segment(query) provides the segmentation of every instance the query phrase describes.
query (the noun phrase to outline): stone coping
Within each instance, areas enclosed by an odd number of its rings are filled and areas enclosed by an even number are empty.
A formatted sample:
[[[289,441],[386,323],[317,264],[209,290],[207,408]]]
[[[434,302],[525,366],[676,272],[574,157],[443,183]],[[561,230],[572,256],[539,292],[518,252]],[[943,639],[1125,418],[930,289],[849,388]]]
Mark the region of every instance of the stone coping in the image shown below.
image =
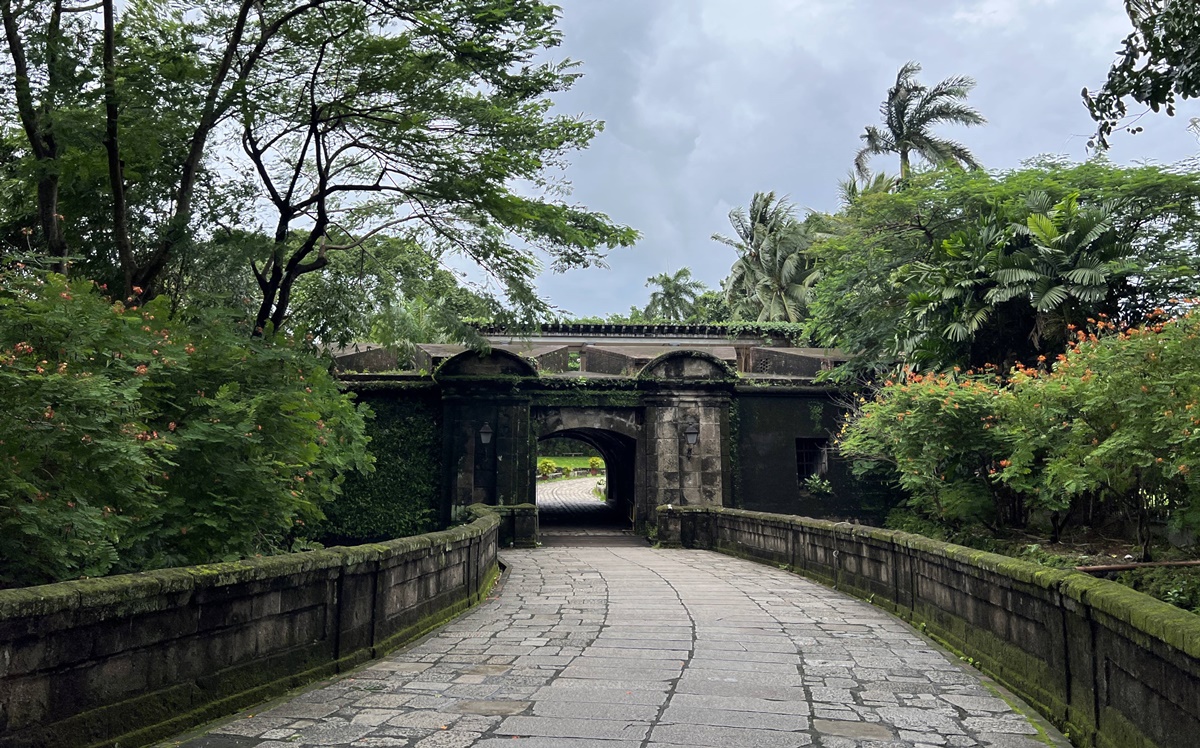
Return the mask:
[[[1092,748],[1160,748],[1188,744],[1200,726],[1200,617],[1114,582],[898,531],[842,522],[726,508],[659,506],[659,539],[664,545],[704,548],[780,566],[870,601],[907,620],[1021,696],[1072,737],[1076,745]]]

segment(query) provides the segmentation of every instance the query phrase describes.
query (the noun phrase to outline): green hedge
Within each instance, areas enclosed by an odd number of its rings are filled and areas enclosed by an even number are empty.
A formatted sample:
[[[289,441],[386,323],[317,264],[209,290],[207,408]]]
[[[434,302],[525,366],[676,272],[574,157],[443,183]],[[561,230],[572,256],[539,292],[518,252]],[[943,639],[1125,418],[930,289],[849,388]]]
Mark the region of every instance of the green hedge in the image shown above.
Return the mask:
[[[353,544],[378,541],[430,532],[438,527],[441,466],[441,398],[436,391],[402,393],[360,393],[360,400],[370,404],[376,415],[368,425],[369,449],[376,459],[374,473],[350,473],[342,487],[342,495],[325,509],[326,520],[321,527],[321,540],[327,544]]]

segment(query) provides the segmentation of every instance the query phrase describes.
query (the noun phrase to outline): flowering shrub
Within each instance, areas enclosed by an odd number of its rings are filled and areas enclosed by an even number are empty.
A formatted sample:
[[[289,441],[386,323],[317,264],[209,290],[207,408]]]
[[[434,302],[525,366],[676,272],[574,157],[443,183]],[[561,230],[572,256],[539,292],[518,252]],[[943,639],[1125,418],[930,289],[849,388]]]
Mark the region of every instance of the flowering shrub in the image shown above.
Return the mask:
[[[933,518],[950,523],[992,520],[1011,497],[992,477],[1006,448],[1003,434],[996,427],[996,400],[1001,396],[994,377],[943,373],[930,375],[912,374],[901,382],[888,381],[874,402],[861,401],[861,413],[844,427],[839,442],[840,451],[854,458],[854,472],[862,473],[884,466],[891,468],[898,483],[911,498],[912,506]]]
[[[1093,331],[1074,330],[1075,339],[1049,371],[1018,368],[1013,374],[1002,417],[1012,435],[1013,447],[1009,463],[998,477],[1008,485],[1039,496],[1043,505],[1064,510],[1083,498],[1137,516],[1142,542],[1148,542],[1146,519],[1152,509],[1180,525],[1195,527],[1200,523],[1200,484],[1194,470],[1200,466],[1200,319],[1191,311],[1171,320],[1159,309],[1155,320],[1145,326],[1121,329],[1103,319],[1093,321]]]
[[[1190,310],[1171,320],[1159,309],[1148,325],[1125,329],[1103,318],[1091,320],[1089,330],[1070,330],[1075,338],[1055,362],[1040,356],[1036,367],[1016,366],[1006,381],[975,375],[912,375],[899,382],[890,382],[845,425],[840,450],[856,459],[858,471],[888,465],[909,496],[910,506],[926,517],[948,522],[979,520],[1021,526],[1032,509],[1049,512],[1056,532],[1073,508],[1084,502],[1137,517],[1142,541],[1149,541],[1145,519],[1152,510],[1181,526],[1200,527],[1200,316]]]
[[[340,393],[324,362],[288,341],[251,338],[247,331],[215,311],[193,319],[172,318],[165,298],[139,308],[111,302],[90,282],[17,272],[0,276],[0,389],[6,400],[0,414],[0,585],[33,584],[77,577],[237,558],[272,550],[302,534],[305,526],[322,517],[320,506],[337,496],[342,471],[369,467],[364,430],[365,411]]]

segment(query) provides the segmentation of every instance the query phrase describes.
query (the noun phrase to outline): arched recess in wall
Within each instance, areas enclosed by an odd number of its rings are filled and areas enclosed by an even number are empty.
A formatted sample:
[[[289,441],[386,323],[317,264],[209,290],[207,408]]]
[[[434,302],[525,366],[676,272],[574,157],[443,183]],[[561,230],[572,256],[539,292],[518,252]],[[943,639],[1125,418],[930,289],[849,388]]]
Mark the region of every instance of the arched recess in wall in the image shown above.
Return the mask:
[[[542,429],[538,437],[539,442],[556,438],[573,439],[588,445],[598,451],[606,464],[606,501],[623,523],[631,523],[635,499],[635,486],[637,443],[636,436],[613,430],[591,426],[563,427]]]
[[[665,352],[650,361],[639,371],[637,378],[643,380],[664,380],[676,383],[696,382],[729,381],[737,378],[737,373],[728,363],[706,351],[686,349]]]
[[[444,361],[432,375],[435,380],[459,377],[538,377],[538,371],[531,361],[511,352],[499,349],[493,349],[484,354],[469,350],[459,353]]]

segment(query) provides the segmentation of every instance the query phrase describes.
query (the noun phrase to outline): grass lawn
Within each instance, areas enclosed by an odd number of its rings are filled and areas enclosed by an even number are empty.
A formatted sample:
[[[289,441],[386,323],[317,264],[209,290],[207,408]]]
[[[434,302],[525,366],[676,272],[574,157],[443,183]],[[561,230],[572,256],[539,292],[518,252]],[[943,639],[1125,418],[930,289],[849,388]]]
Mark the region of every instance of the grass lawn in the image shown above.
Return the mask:
[[[548,459],[552,461],[560,468],[566,468],[570,469],[579,468],[588,468],[590,458],[581,456],[577,457],[564,457],[538,457],[539,461],[543,459]],[[604,468],[603,459],[599,467]]]

